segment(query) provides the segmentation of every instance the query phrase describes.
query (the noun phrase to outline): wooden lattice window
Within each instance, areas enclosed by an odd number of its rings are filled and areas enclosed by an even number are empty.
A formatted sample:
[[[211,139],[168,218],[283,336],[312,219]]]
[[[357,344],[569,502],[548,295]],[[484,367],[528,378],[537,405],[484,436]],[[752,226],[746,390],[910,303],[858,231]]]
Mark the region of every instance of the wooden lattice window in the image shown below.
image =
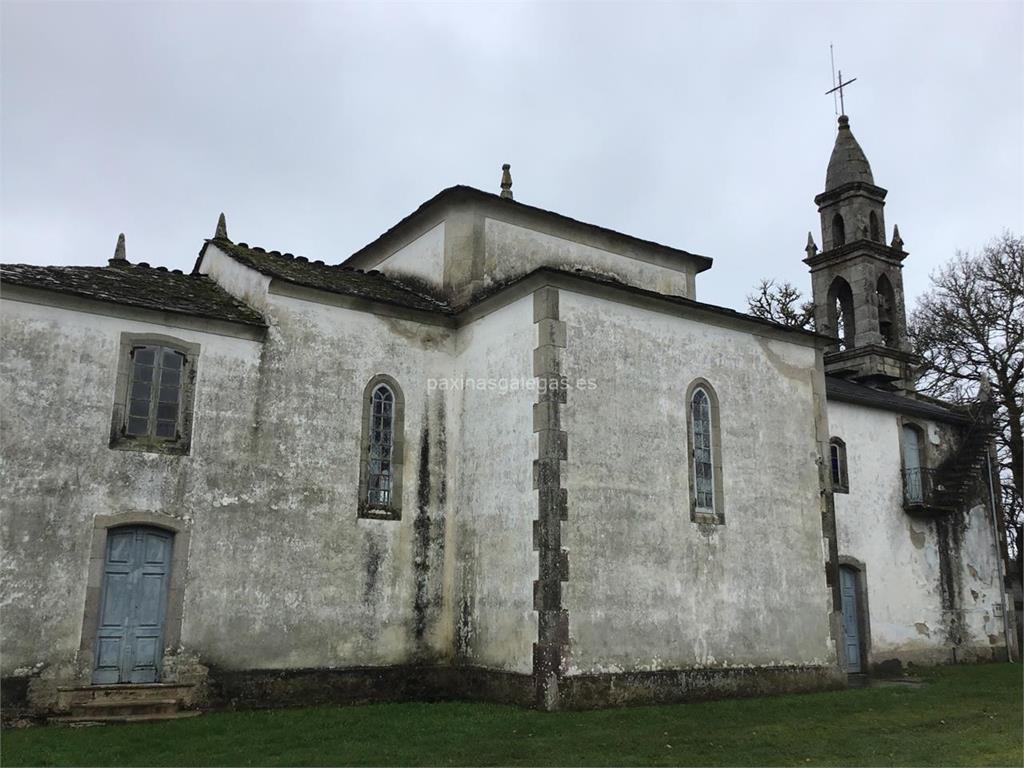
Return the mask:
[[[168,336],[122,333],[110,439],[110,448],[186,455],[190,449],[193,405],[199,345]]]
[[[167,440],[180,438],[179,420],[181,412],[181,393],[186,359],[184,353],[166,346],[134,346],[131,351],[131,376],[129,390],[128,411],[124,430],[126,435]]]

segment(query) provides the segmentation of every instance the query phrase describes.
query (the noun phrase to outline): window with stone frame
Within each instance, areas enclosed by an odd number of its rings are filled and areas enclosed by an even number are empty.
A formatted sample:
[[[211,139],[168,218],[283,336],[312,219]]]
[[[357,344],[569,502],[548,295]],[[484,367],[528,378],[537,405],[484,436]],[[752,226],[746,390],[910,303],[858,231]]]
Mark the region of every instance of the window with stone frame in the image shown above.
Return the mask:
[[[837,437],[833,437],[830,441],[830,462],[833,491],[837,493],[849,493],[849,484],[846,447],[844,441]]]
[[[188,454],[190,447],[195,371],[199,345],[160,335],[122,334],[110,443],[111,448],[175,454]]]
[[[689,460],[690,498],[691,520],[701,523],[725,524],[724,513],[721,450],[721,435],[718,398],[715,391],[707,381],[699,379],[690,385],[687,394],[687,418],[690,453]]]
[[[694,490],[696,507],[700,511],[714,511],[714,473],[712,461],[712,441],[710,404],[708,396],[702,387],[694,392],[691,402],[693,430],[693,457],[695,476],[695,486]]]
[[[393,487],[394,411],[395,395],[386,384],[381,384],[375,388],[371,397],[370,438],[368,449],[367,492],[367,505],[376,508],[387,508],[390,504]]]
[[[402,478],[404,425],[404,398],[396,380],[384,375],[379,375],[371,379],[364,392],[358,513],[362,517],[400,519]]]

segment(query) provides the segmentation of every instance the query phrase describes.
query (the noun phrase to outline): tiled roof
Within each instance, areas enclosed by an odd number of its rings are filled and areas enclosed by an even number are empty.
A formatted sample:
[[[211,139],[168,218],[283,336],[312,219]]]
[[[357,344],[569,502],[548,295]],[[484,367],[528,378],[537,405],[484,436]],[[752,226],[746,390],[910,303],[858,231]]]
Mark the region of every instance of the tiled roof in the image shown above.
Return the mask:
[[[926,400],[912,398],[893,392],[885,391],[834,376],[826,376],[826,392],[828,398],[897,412],[910,414],[947,422],[964,423],[970,421],[970,417],[951,408],[947,408]]]
[[[125,262],[119,262],[114,265],[102,267],[64,266],[38,266],[22,264],[0,264],[0,283],[69,294],[95,300],[155,310],[217,319],[254,326],[265,326],[266,322],[260,314],[226,292],[208,277]]]
[[[415,309],[450,314],[451,310],[447,303],[430,295],[423,290],[374,270],[366,272],[348,267],[329,265],[319,261],[310,261],[304,257],[264,249],[222,239],[207,241],[237,261],[265,275],[292,283],[322,290]]]

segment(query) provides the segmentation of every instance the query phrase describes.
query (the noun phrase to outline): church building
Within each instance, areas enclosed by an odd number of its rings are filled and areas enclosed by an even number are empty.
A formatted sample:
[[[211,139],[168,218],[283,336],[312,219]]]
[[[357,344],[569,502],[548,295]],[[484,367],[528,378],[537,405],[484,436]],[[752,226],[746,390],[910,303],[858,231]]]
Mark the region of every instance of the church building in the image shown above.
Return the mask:
[[[206,708],[445,698],[492,700],[556,709],[839,688],[855,677],[917,665],[1006,658],[1016,652],[1001,572],[1004,537],[992,492],[990,401],[958,408],[915,393],[915,359],[908,345],[901,270],[908,253],[884,216],[885,195],[843,115],[818,206],[822,247],[807,239],[816,332],[789,328],[699,300],[697,281],[713,260],[515,201],[506,165],[499,195],[461,186],[445,189],[342,263],[326,263],[232,239],[223,216],[189,274],[130,260],[122,236],[108,265],[92,267],[2,265],[2,320],[2,687],[5,708],[82,721],[184,716]]]

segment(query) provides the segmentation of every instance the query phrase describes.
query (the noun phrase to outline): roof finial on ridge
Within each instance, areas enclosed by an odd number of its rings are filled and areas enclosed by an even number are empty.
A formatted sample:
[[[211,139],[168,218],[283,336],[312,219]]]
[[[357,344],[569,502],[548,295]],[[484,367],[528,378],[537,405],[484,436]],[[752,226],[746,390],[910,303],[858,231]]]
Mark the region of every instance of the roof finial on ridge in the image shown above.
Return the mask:
[[[807,243],[805,249],[808,258],[813,258],[817,254],[818,250],[812,234],[809,230],[808,234]]]
[[[510,164],[506,163],[502,165],[501,190],[500,197],[502,198],[513,199],[513,194],[511,190],[512,184],[512,180],[510,172]]]
[[[113,257],[107,261],[112,265],[116,263],[127,263],[125,240],[125,235],[120,233],[117,240]]]
[[[225,214],[221,212],[218,219],[214,236],[214,239],[228,239]]]

